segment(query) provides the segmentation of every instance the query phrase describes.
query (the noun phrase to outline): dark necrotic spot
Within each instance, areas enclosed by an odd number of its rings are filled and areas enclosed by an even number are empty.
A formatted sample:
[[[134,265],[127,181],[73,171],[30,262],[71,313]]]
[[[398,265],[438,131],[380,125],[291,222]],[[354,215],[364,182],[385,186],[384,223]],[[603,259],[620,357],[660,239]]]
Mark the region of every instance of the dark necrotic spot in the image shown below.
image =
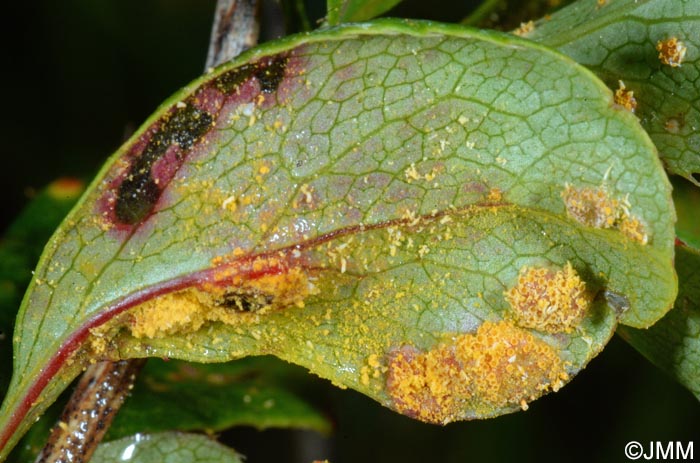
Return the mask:
[[[262,92],[267,93],[272,93],[276,91],[280,84],[284,76],[288,60],[285,56],[279,55],[270,57],[255,63],[246,64],[226,72],[214,79],[213,84],[218,90],[226,94],[230,94],[238,89],[238,87],[248,79],[254,76],[258,81]]]
[[[151,210],[153,206],[157,201],[160,195],[160,190],[148,172],[147,173],[128,176],[120,185],[115,208],[115,213],[118,220],[123,223],[128,224],[134,224],[140,222]]]
[[[225,94],[229,94],[236,90],[243,82],[254,74],[255,70],[254,65],[247,64],[226,72],[225,72],[214,79],[213,84],[218,90]]]
[[[156,161],[162,157],[172,145],[176,145],[181,148],[177,158],[181,161],[184,155],[212,126],[213,117],[208,113],[197,108],[188,103],[185,107],[177,108],[162,119],[159,127],[153,135],[139,157],[134,160],[125,178],[119,187],[115,207],[115,215],[121,223],[132,225],[141,222],[151,211],[160,197],[165,182],[157,183],[152,174],[152,168]]]
[[[272,296],[256,292],[232,291],[224,294],[221,299],[217,302],[217,305],[240,312],[253,312],[271,305],[273,300]]]
[[[211,128],[213,118],[210,114],[197,108],[189,103],[188,105],[178,109],[164,123],[160,130],[156,133],[146,148],[147,153],[150,147],[154,151],[153,161],[159,158],[167,149],[170,145],[175,144],[179,145],[182,150],[187,150],[191,148],[193,144]]]
[[[260,83],[261,91],[265,93],[272,93],[276,91],[284,77],[288,59],[282,56],[275,56],[268,61],[266,66],[261,68],[255,73]]]

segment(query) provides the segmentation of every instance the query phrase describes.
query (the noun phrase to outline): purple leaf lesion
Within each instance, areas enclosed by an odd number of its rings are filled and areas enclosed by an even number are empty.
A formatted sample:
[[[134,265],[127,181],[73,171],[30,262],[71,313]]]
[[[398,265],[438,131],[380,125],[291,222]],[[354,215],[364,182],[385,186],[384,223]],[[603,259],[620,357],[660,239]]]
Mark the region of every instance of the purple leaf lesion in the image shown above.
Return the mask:
[[[165,116],[139,156],[135,158],[122,182],[119,186],[114,207],[115,218],[122,224],[131,225],[139,223],[151,212],[165,187],[184,160],[186,152],[213,127],[213,115],[190,104],[178,105]],[[155,169],[156,164],[163,159],[169,161],[170,168]]]
[[[228,70],[205,82],[184,99],[174,104],[138,138],[131,142],[132,146],[121,159],[117,161],[105,182],[105,190],[97,203],[98,212],[106,221],[108,226],[129,230],[145,221],[156,209],[162,194],[194,148],[216,127],[227,122],[220,117],[224,108],[252,102],[268,105],[280,102],[260,96],[276,93],[284,80],[290,77],[290,54],[286,53],[261,58],[257,61]]]

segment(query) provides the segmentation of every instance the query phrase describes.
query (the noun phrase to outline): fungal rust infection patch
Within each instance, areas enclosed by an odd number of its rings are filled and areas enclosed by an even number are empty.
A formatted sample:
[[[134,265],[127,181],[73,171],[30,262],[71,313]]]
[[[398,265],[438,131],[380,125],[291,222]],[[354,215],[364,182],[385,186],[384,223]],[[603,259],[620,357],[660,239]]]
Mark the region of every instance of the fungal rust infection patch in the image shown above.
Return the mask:
[[[614,103],[634,113],[637,107],[637,101],[634,95],[634,91],[627,89],[627,88],[624,82],[620,80],[618,82],[619,86],[614,95]]]
[[[641,244],[647,244],[649,240],[645,225],[637,218],[630,215],[628,201],[612,198],[604,188],[577,188],[567,185],[562,193],[562,197],[564,201],[568,215],[580,223],[590,227],[610,229],[616,229],[632,240]]]
[[[585,284],[569,262],[564,269],[557,271],[547,268],[526,267],[521,271],[515,286],[505,293],[506,298],[512,309],[516,323],[520,326],[550,333],[571,332],[580,322],[586,314],[590,305],[590,298],[586,291]]]
[[[672,37],[666,40],[658,40],[656,47],[657,51],[659,52],[658,57],[661,62],[662,63],[671,67],[677,67],[681,66],[687,52],[687,48],[684,43],[675,37]]]
[[[227,283],[209,282],[160,296],[145,302],[130,310],[128,324],[131,334],[137,338],[157,338],[174,335],[193,333],[209,322],[220,322],[231,325],[256,322],[265,314],[272,311],[304,306],[304,301],[309,295],[316,294],[317,290],[308,277],[306,271],[299,267],[285,268],[268,266],[267,259],[261,259],[244,272],[227,272],[222,276]]]
[[[497,413],[498,409],[518,407],[527,409],[527,404],[549,390],[557,391],[569,377],[565,369],[565,365],[553,347],[509,321],[492,322],[488,321],[482,324],[475,333],[458,335],[451,340],[424,352],[410,346],[403,346],[390,354],[388,363],[387,389],[396,410],[411,417],[432,423],[443,424],[470,417],[486,417]]]

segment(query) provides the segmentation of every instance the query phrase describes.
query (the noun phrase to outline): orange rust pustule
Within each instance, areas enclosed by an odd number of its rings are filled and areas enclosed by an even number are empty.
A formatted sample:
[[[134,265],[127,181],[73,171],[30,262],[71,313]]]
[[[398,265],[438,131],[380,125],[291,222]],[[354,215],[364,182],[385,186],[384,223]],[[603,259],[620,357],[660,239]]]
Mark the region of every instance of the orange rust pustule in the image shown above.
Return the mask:
[[[405,346],[390,355],[386,384],[387,388],[393,399],[394,408],[407,416],[429,422],[440,423],[445,413],[439,402],[441,398],[432,392],[427,384],[426,361],[426,355],[411,346]]]
[[[443,424],[470,416],[489,416],[506,407],[519,406],[527,409],[527,402],[533,400],[548,390],[558,390],[568,378],[564,366],[555,349],[525,330],[514,325],[509,321],[484,322],[474,334],[463,334],[424,353],[410,346],[403,346],[389,355],[386,385],[394,408],[401,413],[428,422]]]
[[[562,195],[568,214],[574,218],[579,222],[585,225],[597,228],[612,228],[617,220],[620,204],[618,200],[609,197],[605,191],[601,189],[585,188],[575,188],[567,185]]]
[[[658,58],[664,64],[673,67],[677,67],[681,66],[687,52],[687,48],[684,43],[675,37],[672,37],[666,40],[661,40],[657,42],[656,48],[659,53]]]
[[[503,407],[516,404],[526,409],[526,403],[535,399],[548,389],[557,391],[569,377],[555,349],[529,332],[503,321],[498,323],[485,322],[478,330],[476,336],[463,336],[458,339],[456,351],[459,359],[462,361],[469,376],[473,378],[473,389],[475,396],[494,407]]]
[[[257,323],[263,315],[273,310],[304,306],[304,299],[318,291],[309,278],[306,269],[300,266],[288,267],[276,258],[258,258],[239,267],[228,267],[217,269],[212,273],[210,281],[178,291],[166,294],[145,302],[130,310],[129,325],[132,335],[138,338],[153,338],[192,333],[211,322],[219,322],[229,325]]]
[[[624,82],[620,80],[619,83],[619,88],[615,91],[614,96],[614,103],[630,111],[631,112],[635,112],[637,105],[637,101],[634,95],[634,91],[628,90]]]
[[[564,269],[557,271],[547,268],[537,268],[529,267],[522,270],[515,286],[504,294],[511,307],[517,324],[523,327],[530,328],[549,333],[570,332],[577,326],[586,314],[590,305],[590,298],[586,291],[585,284],[569,262]]]
[[[609,229],[616,229],[628,238],[643,245],[649,243],[649,237],[646,232],[646,228],[640,220],[629,213],[629,203],[627,199],[618,199],[611,197],[604,188],[592,188],[588,187],[578,188],[567,185],[561,194],[568,215],[580,223],[589,227]]]

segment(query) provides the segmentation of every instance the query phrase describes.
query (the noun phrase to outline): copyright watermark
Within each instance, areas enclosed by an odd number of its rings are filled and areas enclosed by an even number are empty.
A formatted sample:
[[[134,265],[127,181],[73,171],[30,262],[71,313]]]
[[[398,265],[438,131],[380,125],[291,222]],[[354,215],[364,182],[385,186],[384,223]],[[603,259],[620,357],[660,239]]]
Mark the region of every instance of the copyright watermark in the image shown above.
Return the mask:
[[[694,460],[694,442],[669,441],[665,442],[659,441],[650,441],[644,445],[637,441],[630,441],[625,445],[624,452],[626,457],[630,460]]]

